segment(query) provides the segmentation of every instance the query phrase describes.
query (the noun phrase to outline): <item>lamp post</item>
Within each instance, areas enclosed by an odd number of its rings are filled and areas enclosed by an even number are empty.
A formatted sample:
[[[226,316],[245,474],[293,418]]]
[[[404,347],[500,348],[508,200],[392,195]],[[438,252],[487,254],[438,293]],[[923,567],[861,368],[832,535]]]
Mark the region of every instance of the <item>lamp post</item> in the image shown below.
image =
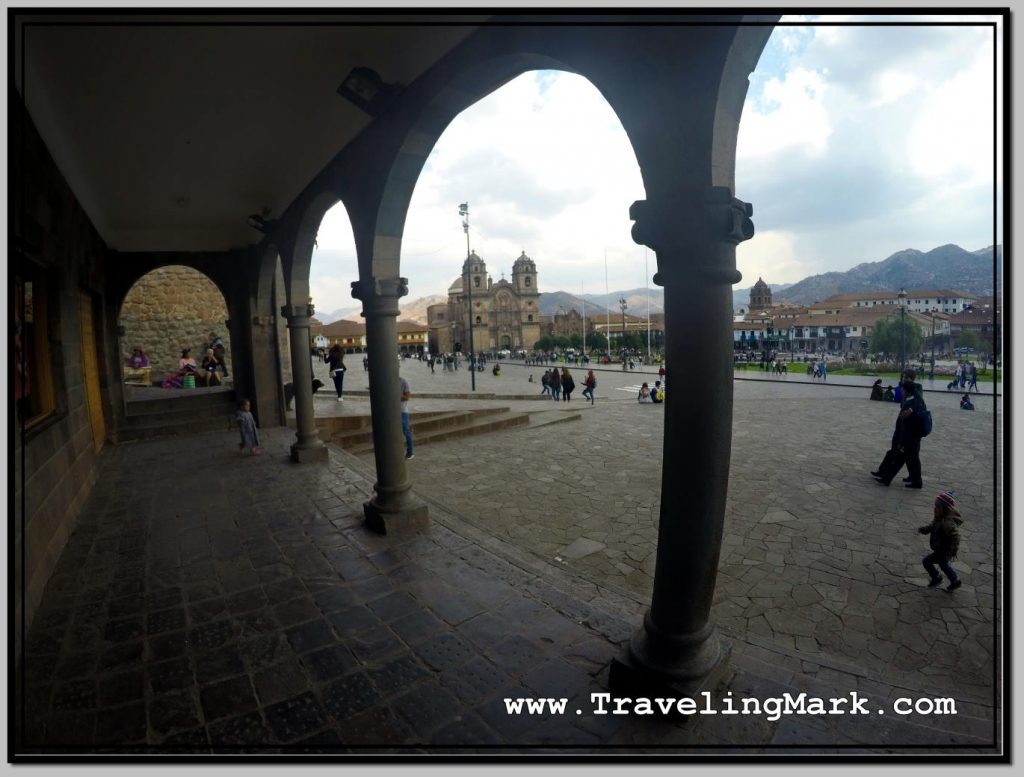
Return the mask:
[[[475,392],[475,349],[473,333],[472,283],[472,271],[469,232],[469,212],[468,203],[463,203],[458,206],[466,238],[467,246],[467,260],[466,265],[468,274],[466,287],[469,323],[468,327],[469,349],[470,353],[469,366],[471,377],[471,390]]]
[[[617,301],[622,314],[622,325],[621,344],[623,352],[623,369],[626,370],[625,338],[626,328],[626,322],[625,315],[628,306],[624,296]]]
[[[936,335],[935,330],[935,314],[939,311],[934,306],[930,311],[932,319],[932,332],[931,355],[931,367],[929,380],[934,381],[935,353],[935,339]]]
[[[901,375],[905,371],[906,367],[905,334],[906,336],[905,323],[905,313],[904,302],[907,296],[905,290],[901,287],[898,295],[900,310],[900,327],[901,341],[900,364],[900,371]]]

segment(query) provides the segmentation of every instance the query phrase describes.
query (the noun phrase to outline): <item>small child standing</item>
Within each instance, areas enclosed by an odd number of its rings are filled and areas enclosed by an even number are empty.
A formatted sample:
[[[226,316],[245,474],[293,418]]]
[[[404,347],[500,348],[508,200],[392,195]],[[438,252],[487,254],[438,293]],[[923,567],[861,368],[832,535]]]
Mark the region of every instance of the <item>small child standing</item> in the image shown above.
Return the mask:
[[[240,403],[240,408],[237,414],[237,420],[239,427],[241,438],[239,445],[239,450],[244,451],[247,447],[253,455],[260,455],[261,451],[260,447],[258,430],[255,419],[251,412],[251,406],[249,400],[242,400]]]
[[[939,566],[950,582],[946,590],[952,592],[963,584],[949,562],[956,558],[960,540],[959,527],[963,521],[957,509],[953,491],[939,493],[935,500],[933,522],[918,529],[920,533],[930,535],[929,542],[932,552],[922,560],[923,565],[931,578],[928,587],[933,588],[941,584],[944,576],[936,571],[935,564]]]

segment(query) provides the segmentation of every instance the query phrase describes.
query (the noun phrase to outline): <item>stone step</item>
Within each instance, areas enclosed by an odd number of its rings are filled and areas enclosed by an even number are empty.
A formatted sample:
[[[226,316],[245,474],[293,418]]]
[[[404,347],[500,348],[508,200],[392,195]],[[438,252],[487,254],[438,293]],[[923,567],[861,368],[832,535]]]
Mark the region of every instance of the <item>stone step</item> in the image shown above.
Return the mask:
[[[490,408],[474,410],[418,413],[410,413],[410,423],[416,440],[431,438],[444,432],[482,426],[485,430],[489,430],[487,419],[503,418],[501,422],[493,421],[494,430],[510,425],[508,418],[519,414],[511,414],[508,408]],[[368,426],[357,430],[332,434],[330,440],[349,450],[355,450],[364,447],[369,450],[373,450],[372,439],[372,429]]]
[[[562,411],[547,411],[524,413],[503,409],[499,412],[491,411],[469,411],[476,416],[469,419],[443,419],[444,423],[431,424],[430,428],[423,428],[413,425],[413,433],[416,446],[455,439],[463,437],[509,430],[538,427],[575,420],[581,417],[579,413]],[[349,452],[357,455],[371,452],[373,448],[372,438],[368,438],[365,442],[342,446]]]
[[[572,421],[581,418],[581,413],[576,411],[560,410],[549,410],[545,411],[528,411],[529,419],[528,427],[533,428]]]
[[[125,403],[126,415],[116,432],[117,443],[166,437],[188,436],[210,432],[222,432],[235,427],[236,402],[234,390],[198,390],[194,393],[188,390],[173,390],[153,389],[154,394],[134,392],[134,397],[145,396],[145,399],[130,399]]]
[[[165,422],[149,423],[138,422],[131,425],[125,425],[118,429],[116,443],[122,443],[159,438],[171,437],[192,436],[211,433],[221,433],[234,431],[237,439],[237,425],[235,421],[234,409],[232,412],[205,418],[196,418],[170,423]]]
[[[171,414],[180,414],[199,411],[209,408],[219,411],[226,407],[235,408],[236,398],[234,390],[207,391],[201,390],[192,391],[187,389],[152,389],[153,392],[160,392],[144,399],[134,399],[130,397],[126,403],[126,417],[153,416],[166,413]]]

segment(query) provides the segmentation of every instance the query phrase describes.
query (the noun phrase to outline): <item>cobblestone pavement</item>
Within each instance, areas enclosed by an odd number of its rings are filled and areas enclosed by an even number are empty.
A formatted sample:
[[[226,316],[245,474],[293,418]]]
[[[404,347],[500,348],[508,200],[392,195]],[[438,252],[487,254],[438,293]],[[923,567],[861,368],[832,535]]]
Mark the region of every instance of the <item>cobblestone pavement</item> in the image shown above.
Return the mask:
[[[594,405],[575,423],[422,446],[410,468],[417,491],[431,502],[431,528],[409,539],[378,537],[362,528],[362,504],[372,493],[372,461],[332,448],[326,465],[293,465],[287,459],[294,432],[264,429],[264,456],[238,456],[235,433],[107,447],[98,480],[42,599],[16,677],[15,718],[19,752],[395,752],[399,751],[564,752],[777,752],[931,752],[957,745],[990,753],[999,714],[992,683],[994,603],[990,411],[961,413],[932,404],[937,429],[924,445],[926,492],[880,487],[868,477],[889,435],[895,408],[863,400],[863,390],[831,389],[824,402],[821,386],[737,384],[733,475],[715,613],[730,646],[732,668],[716,698],[766,698],[789,692],[840,698],[856,691],[887,710],[898,697],[954,696],[958,715],[712,715],[681,718],[595,715],[588,694],[607,691],[607,664],[639,625],[647,600],[660,467],[659,416],[663,408],[606,399],[618,385],[606,374]],[[923,538],[913,530],[927,518],[932,490],[957,487],[968,520],[961,563],[966,585],[954,594],[923,588]],[[508,715],[502,699],[527,696],[568,698],[568,714]],[[427,396],[425,376],[402,369],[414,381],[414,412],[457,403]],[[342,404],[318,394],[317,412],[366,412],[369,401],[355,393]],[[543,400],[512,400],[512,405],[548,410]],[[526,381],[500,383],[514,396]]]
[[[715,615],[723,630],[740,637],[760,636],[809,657],[838,659],[893,678],[914,679],[922,688],[965,689],[984,695],[992,684],[994,601],[994,478],[992,397],[972,413],[958,410],[954,397],[930,396],[936,431],[923,442],[924,490],[879,486],[867,473],[876,468],[889,441],[896,414],[895,405],[867,401],[862,389],[801,384],[737,382],[730,486]],[[423,449],[411,471],[417,490],[445,503],[486,530],[593,579],[618,586],[646,598],[650,594],[655,559],[662,459],[662,407],[601,400],[572,407],[588,411],[578,423],[433,444]],[[966,521],[958,568],[965,584],[955,595],[921,588],[927,579],[919,561],[929,550],[917,527],[930,521],[934,494],[954,488]]]

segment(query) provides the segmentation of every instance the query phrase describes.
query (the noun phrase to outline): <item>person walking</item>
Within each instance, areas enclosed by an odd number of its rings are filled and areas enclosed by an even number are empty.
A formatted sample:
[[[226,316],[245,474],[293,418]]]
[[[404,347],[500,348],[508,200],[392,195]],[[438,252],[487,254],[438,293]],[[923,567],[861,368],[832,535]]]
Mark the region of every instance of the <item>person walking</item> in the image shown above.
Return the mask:
[[[554,401],[559,401],[561,398],[561,379],[557,366],[551,369],[550,386],[552,397]]]
[[[542,388],[541,395],[550,395],[550,371],[545,370],[542,376],[541,380]]]
[[[401,418],[402,428],[406,443],[406,459],[410,460],[414,458],[413,445],[413,438],[411,428],[409,412],[409,400],[411,396],[409,385],[405,378],[400,376],[399,381],[401,404]]]
[[[328,361],[329,373],[334,382],[338,402],[343,402],[343,382],[346,369],[344,363],[343,352],[339,344],[335,343],[328,352]]]
[[[921,489],[923,485],[921,471],[920,452],[921,440],[925,433],[920,417],[927,411],[921,385],[915,382],[916,372],[912,369],[907,369],[903,374],[901,383],[902,393],[901,404],[890,446],[877,470],[871,473],[880,484],[887,486],[905,464],[909,475],[905,479],[907,488]]]
[[[976,392],[980,393],[977,383],[977,368],[975,364],[971,362],[970,369],[970,378],[968,387],[968,391],[974,390]]]
[[[946,590],[951,592],[962,586],[962,582],[954,569],[950,566],[950,561],[956,558],[959,549],[960,539],[959,527],[964,522],[957,508],[953,490],[941,493],[935,498],[932,523],[919,527],[919,533],[929,535],[929,544],[931,552],[921,561],[930,578],[928,588],[934,588],[941,584],[944,576],[935,569],[936,563],[950,582]]]
[[[589,397],[591,404],[595,403],[594,390],[596,387],[596,379],[593,370],[589,370],[584,382],[585,386],[581,394],[585,397]]]
[[[575,387],[575,383],[568,368],[563,366],[562,370],[561,381],[562,397],[564,401],[568,402],[571,398],[571,394]]]
[[[239,427],[241,440],[238,448],[244,453],[247,448],[252,455],[260,455],[261,451],[258,430],[255,419],[251,412],[250,400],[244,399],[240,402],[236,419]]]

